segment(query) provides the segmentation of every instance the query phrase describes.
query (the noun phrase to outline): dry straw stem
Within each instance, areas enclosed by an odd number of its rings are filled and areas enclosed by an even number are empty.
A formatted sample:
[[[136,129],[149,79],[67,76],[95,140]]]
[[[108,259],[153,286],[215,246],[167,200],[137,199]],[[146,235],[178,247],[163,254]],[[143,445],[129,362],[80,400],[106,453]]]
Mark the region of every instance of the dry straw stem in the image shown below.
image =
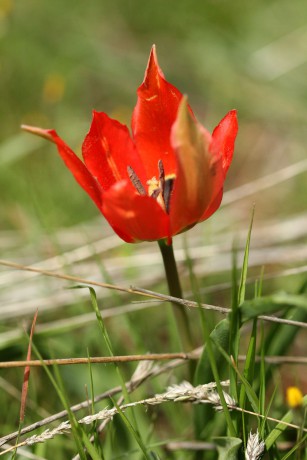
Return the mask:
[[[114,407],[110,409],[104,409],[95,414],[84,417],[77,422],[80,424],[90,424],[97,420],[108,421],[112,420],[115,415],[119,413],[119,411],[123,412],[128,408],[142,405],[146,406],[151,405],[157,405],[168,402],[183,402],[212,404],[216,410],[222,410],[221,402],[218,394],[216,390],[216,383],[214,382],[194,387],[188,382],[185,381],[180,384],[168,387],[166,393],[158,394],[153,397],[130,403],[124,404],[118,407]],[[0,453],[1,456],[16,448],[27,445],[29,446],[46,441],[53,438],[58,435],[62,435],[68,433],[71,428],[70,421],[65,421],[52,430],[48,429],[38,435],[33,435],[22,442]],[[226,402],[230,409],[236,407],[236,402],[229,394],[223,391]],[[229,381],[225,381],[220,384],[225,387],[229,387]]]
[[[51,271],[41,269],[14,263],[9,261],[0,259],[0,265],[16,269],[40,274],[46,276],[52,277],[91,286],[100,287],[132,294],[135,294],[163,301],[171,302],[188,308],[199,308],[199,304],[197,302],[189,301],[175,297],[140,288],[134,287],[127,288],[127,287],[105,283],[98,282],[60,273],[55,273]],[[307,328],[307,323],[301,322],[299,321],[287,320],[274,316],[261,315],[257,318],[267,321],[280,323],[305,328]],[[231,310],[227,308],[206,304],[200,304],[203,309],[213,310],[227,315]]]

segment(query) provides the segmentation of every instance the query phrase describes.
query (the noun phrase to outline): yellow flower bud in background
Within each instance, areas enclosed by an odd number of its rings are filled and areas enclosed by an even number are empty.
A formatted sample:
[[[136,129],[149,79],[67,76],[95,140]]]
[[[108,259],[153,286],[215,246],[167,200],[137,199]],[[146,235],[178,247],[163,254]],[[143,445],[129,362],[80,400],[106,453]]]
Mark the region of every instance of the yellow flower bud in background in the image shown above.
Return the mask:
[[[291,386],[287,388],[286,394],[286,398],[288,406],[292,408],[296,408],[302,405],[303,399],[303,395],[300,389],[294,386]]]

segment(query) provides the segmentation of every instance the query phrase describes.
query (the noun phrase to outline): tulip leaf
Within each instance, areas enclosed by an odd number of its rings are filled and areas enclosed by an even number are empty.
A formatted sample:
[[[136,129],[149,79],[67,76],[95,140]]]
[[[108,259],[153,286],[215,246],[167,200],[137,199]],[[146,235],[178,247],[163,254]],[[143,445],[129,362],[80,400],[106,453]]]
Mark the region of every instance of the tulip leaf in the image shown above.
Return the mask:
[[[238,438],[234,437],[215,437],[217,438],[213,438],[216,445],[217,445],[218,455],[218,460],[237,460],[238,458],[238,452],[241,446],[242,442],[242,440]]]
[[[260,315],[265,315],[272,314],[278,311],[287,310],[292,307],[303,309],[307,311],[307,295],[296,295],[288,294],[284,292],[280,292],[270,296],[258,297],[254,299],[247,301],[243,302],[240,306],[241,314],[242,321],[244,322],[248,320],[253,319]]]

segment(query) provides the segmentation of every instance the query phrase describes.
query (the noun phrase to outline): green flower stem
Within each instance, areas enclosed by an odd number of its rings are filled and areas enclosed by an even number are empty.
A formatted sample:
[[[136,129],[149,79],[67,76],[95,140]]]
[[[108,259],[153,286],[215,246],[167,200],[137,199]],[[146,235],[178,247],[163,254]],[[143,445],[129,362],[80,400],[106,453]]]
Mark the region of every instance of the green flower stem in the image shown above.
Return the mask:
[[[172,244],[168,245],[163,239],[158,241],[163,260],[167,281],[169,293],[172,297],[182,298],[182,291],[180,282]],[[173,310],[183,351],[187,351],[193,349],[193,343],[189,324],[189,320],[186,309],[181,305],[173,303]]]

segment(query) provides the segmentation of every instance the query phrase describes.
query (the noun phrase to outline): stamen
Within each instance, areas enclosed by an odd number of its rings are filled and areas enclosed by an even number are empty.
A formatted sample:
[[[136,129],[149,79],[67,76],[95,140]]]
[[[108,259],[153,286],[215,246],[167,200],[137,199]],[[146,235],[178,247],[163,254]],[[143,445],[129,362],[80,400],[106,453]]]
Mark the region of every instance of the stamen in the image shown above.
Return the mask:
[[[128,166],[127,169],[128,174],[129,178],[133,185],[136,189],[140,195],[146,195],[146,193],[145,189],[142,184],[139,178],[131,166]]]
[[[170,201],[171,195],[173,188],[175,178],[168,178],[170,179],[166,179],[164,185],[162,193],[165,206],[165,209],[167,213],[168,215],[170,211]]]
[[[175,177],[173,177],[165,178],[165,172],[163,163],[161,159],[158,162],[160,188],[162,195],[163,202],[165,207],[165,211],[169,214],[170,208],[170,200],[174,182]]]
[[[163,194],[165,179],[165,173],[163,163],[161,159],[158,162],[159,175],[160,187],[162,191],[162,195]]]

